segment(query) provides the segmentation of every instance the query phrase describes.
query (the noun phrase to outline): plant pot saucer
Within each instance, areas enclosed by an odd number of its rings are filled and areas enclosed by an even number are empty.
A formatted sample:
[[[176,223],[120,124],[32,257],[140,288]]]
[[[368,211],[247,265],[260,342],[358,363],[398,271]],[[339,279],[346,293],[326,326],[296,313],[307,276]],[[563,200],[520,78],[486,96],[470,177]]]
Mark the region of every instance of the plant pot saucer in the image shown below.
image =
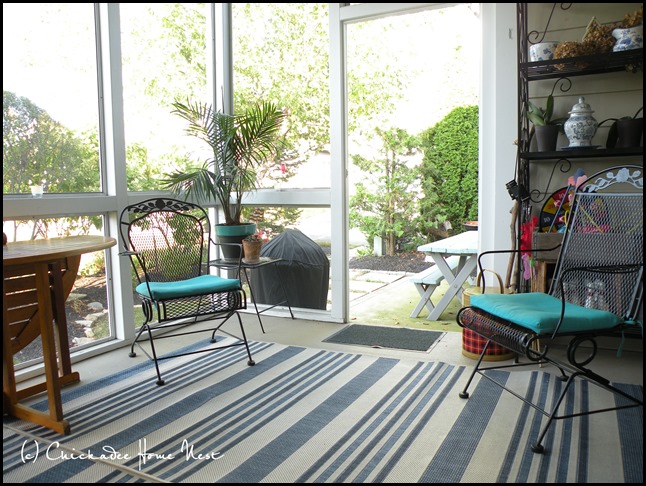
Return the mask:
[[[584,150],[597,149],[601,147],[600,145],[584,145],[580,146],[568,146],[560,147],[560,150]]]

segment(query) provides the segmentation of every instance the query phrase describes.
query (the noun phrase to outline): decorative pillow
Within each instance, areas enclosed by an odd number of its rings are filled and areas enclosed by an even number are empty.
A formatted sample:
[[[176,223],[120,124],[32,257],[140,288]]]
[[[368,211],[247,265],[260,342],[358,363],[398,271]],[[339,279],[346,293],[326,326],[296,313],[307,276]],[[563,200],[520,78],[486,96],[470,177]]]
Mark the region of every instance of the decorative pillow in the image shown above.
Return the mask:
[[[483,310],[491,314],[533,331],[538,334],[552,334],[558,323],[561,312],[561,300],[547,294],[534,292],[535,293],[507,294],[486,294],[474,295],[470,298],[472,306]],[[559,329],[559,333],[564,333],[581,331],[610,329],[622,323],[623,320],[611,312],[583,307],[574,304],[566,303],[563,321]]]
[[[204,275],[185,280],[168,282],[150,282],[149,284],[152,295],[149,295],[147,283],[142,283],[137,286],[135,290],[140,294],[151,298],[154,300],[166,300],[176,298],[188,297],[198,295],[207,295],[211,293],[241,289],[241,284],[239,279],[229,279],[213,275]]]

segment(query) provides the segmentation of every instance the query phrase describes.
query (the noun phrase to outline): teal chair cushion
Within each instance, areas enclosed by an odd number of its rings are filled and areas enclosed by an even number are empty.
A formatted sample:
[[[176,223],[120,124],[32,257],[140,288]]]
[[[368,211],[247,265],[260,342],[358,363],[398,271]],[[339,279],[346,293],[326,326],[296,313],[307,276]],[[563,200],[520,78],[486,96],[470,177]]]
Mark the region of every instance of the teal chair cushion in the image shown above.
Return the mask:
[[[140,294],[158,301],[200,295],[205,295],[215,293],[241,289],[241,284],[239,279],[230,279],[224,278],[214,275],[203,275],[193,278],[179,281],[163,282],[150,282],[148,287],[147,283],[142,283],[137,286],[135,290]],[[150,296],[148,288],[152,294]]]
[[[472,296],[470,302],[472,306],[483,310],[493,315],[533,331],[537,334],[551,334],[555,330],[561,314],[561,300],[546,293],[533,293],[509,294],[482,294]],[[623,320],[611,312],[583,307],[566,302],[564,319],[559,329],[559,333],[565,333],[589,330],[596,330],[610,329],[622,323]]]

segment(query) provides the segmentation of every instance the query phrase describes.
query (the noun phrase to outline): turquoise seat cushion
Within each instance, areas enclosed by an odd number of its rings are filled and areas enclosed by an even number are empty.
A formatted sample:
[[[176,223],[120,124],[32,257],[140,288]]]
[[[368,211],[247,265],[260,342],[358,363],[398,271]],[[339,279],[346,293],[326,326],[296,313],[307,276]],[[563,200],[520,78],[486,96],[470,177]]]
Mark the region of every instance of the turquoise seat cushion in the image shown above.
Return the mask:
[[[482,294],[472,296],[470,301],[472,306],[483,310],[493,315],[533,331],[537,334],[551,334],[555,330],[561,314],[561,300],[547,294],[535,293],[507,294]],[[559,329],[559,333],[566,333],[590,330],[594,331],[610,329],[620,324],[624,321],[611,312],[583,307],[566,302],[564,319]]]
[[[204,275],[193,278],[184,280],[167,282],[150,282],[149,286],[145,283],[139,284],[136,288],[136,292],[154,300],[164,300],[201,295],[205,295],[213,293],[237,290],[241,288],[241,284],[239,279],[229,279],[213,275]],[[149,287],[152,295],[149,294]]]

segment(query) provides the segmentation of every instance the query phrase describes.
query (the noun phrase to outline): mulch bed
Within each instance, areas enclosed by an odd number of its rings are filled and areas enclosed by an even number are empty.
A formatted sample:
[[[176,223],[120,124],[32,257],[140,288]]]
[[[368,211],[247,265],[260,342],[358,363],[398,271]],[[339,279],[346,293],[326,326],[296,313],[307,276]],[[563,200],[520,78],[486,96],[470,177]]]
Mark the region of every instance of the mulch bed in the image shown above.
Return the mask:
[[[403,253],[398,253],[393,256],[383,255],[385,256],[365,256],[352,258],[349,263],[350,269],[363,269],[375,271],[392,271],[414,273],[418,273],[432,266],[432,263],[425,261],[425,254],[420,252],[405,252]]]

